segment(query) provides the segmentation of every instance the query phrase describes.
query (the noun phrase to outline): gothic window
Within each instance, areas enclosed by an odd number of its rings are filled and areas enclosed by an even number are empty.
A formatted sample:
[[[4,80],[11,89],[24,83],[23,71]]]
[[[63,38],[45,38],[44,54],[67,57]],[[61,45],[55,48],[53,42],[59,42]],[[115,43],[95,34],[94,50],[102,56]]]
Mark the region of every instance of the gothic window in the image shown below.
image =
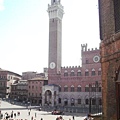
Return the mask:
[[[81,100],[82,99],[78,98],[78,104],[81,104]]]
[[[102,105],[102,100],[103,99],[99,98],[99,105]]]
[[[68,87],[66,86],[64,86],[64,92],[68,92]]]
[[[75,76],[74,71],[75,70],[72,70],[70,76]]]
[[[89,92],[89,86],[87,84],[85,87],[85,92]]]
[[[71,92],[74,92],[74,86],[72,84],[71,88]]]
[[[64,76],[68,76],[68,74],[67,69],[64,73]]]
[[[98,73],[98,75],[101,75],[101,68],[99,68]]]
[[[98,89],[98,93],[99,92],[103,91],[101,89],[101,85],[99,85]]]
[[[115,24],[115,32],[120,32],[120,0],[114,0],[114,10]]]
[[[59,92],[61,92],[61,86],[59,86]]]
[[[92,105],[96,105],[96,99],[94,97],[92,100]]]
[[[87,99],[89,98],[85,99],[85,104],[88,105],[89,103],[89,99]]]
[[[81,87],[82,86],[78,85],[77,90],[77,92],[81,92]]]
[[[90,63],[89,62],[87,58],[86,60],[86,64]]]
[[[92,69],[91,76],[95,76],[95,69]]]
[[[81,76],[81,70],[78,70],[77,75],[77,76]]]
[[[85,71],[85,76],[89,76],[89,72],[87,68]]]
[[[58,101],[59,105],[61,102],[61,98],[59,98]]]
[[[54,22],[54,19],[52,19],[52,22]]]
[[[91,91],[94,92],[96,92],[96,88],[95,85],[92,85]]]

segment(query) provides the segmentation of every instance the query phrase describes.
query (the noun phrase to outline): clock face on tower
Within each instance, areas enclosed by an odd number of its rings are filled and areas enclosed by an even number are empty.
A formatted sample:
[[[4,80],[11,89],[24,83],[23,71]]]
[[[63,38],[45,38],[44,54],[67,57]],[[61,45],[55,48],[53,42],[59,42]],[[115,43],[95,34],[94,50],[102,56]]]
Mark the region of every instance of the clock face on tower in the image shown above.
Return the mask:
[[[54,69],[56,65],[54,64],[56,63],[52,62],[50,64],[50,68],[53,69]]]
[[[93,61],[97,63],[98,61],[99,63],[100,57],[96,55],[96,56],[93,57]]]

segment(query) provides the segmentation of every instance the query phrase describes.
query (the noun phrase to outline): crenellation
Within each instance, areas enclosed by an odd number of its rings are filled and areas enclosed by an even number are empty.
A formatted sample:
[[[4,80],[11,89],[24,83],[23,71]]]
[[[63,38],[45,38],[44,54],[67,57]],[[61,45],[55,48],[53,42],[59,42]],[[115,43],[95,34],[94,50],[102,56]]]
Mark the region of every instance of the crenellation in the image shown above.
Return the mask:
[[[87,51],[87,43],[85,44],[81,44],[81,48],[82,50],[80,51]]]

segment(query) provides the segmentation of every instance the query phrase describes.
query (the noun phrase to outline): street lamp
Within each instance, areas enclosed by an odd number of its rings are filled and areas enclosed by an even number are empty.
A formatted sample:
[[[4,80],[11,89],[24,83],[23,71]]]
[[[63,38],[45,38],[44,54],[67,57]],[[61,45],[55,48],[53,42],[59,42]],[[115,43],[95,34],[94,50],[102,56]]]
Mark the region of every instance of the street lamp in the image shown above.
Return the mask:
[[[89,85],[89,113],[91,113],[91,89],[92,85],[90,83]]]
[[[99,85],[97,80],[95,83],[96,93],[96,111],[99,112],[99,107],[98,94],[98,89]]]

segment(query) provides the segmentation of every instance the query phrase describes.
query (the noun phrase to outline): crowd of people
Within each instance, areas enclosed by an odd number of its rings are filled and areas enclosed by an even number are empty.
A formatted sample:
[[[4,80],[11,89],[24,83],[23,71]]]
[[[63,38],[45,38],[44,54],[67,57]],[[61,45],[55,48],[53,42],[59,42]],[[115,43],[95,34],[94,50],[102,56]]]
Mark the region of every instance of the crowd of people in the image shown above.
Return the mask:
[[[19,117],[21,115],[22,117],[21,113],[19,111],[17,112],[11,111],[11,113],[5,112],[6,113],[2,113],[0,110],[0,120],[15,120],[13,119],[18,120],[24,120],[22,119],[18,119],[18,115]],[[37,116],[36,111],[34,116],[31,116],[31,120],[36,120]],[[28,116],[32,115],[31,114],[31,108],[28,112]],[[39,119],[42,120],[43,120],[43,118]],[[27,120],[26,118],[25,120]]]
[[[0,110],[0,120],[28,120],[26,119],[19,119],[23,116],[22,115],[20,111],[12,111],[8,113],[9,112],[4,112],[3,114]],[[31,115],[31,109],[28,109],[28,115],[30,120],[38,120],[38,117],[36,112],[35,110],[33,115],[33,111]],[[93,120],[92,116],[90,115],[92,114],[88,114],[83,120]],[[57,116],[56,120],[64,120],[62,116]],[[69,120],[75,120],[75,116],[71,116],[73,117],[68,119]],[[39,120],[43,120],[43,118],[39,118]]]

